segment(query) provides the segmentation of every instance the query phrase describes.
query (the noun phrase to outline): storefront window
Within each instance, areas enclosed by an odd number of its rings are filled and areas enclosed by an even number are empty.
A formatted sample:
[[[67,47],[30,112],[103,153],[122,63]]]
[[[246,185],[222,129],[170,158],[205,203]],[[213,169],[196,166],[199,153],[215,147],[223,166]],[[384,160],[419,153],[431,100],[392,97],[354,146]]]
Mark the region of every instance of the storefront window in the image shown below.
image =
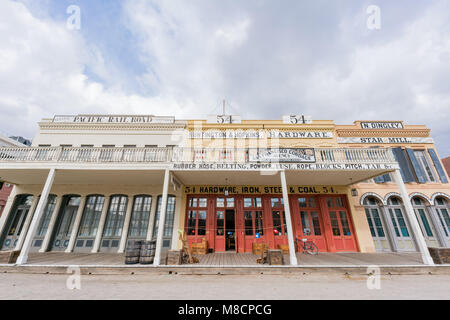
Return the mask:
[[[129,234],[130,237],[137,237],[142,238],[146,237],[148,231],[148,227],[151,207],[152,201],[152,196],[136,196],[134,202],[133,210],[130,223]]]
[[[54,210],[56,203],[57,197],[51,194],[48,198],[46,207],[43,215],[40,222],[36,235],[39,236],[43,236],[46,234],[50,220]]]
[[[342,227],[343,235],[347,236],[351,236],[351,234],[348,221],[347,218],[346,212],[344,211],[339,211],[340,220]]]
[[[104,196],[89,196],[86,201],[86,203],[79,231],[79,236],[84,237],[95,237],[97,230],[104,202]]]
[[[221,207],[221,208],[225,207],[225,199],[223,198],[217,198],[216,201],[216,205],[217,207]]]
[[[253,235],[253,224],[252,211],[246,211],[244,212],[245,226],[245,235]]]
[[[330,212],[329,213],[332,229],[333,235],[336,236],[340,236],[340,231],[338,222],[336,212],[332,211]]]
[[[206,224],[207,212],[203,210],[198,212],[198,235],[205,235],[206,233]]]
[[[188,235],[195,235],[196,233],[196,211],[190,210],[188,216]]]
[[[107,219],[105,224],[104,237],[120,237],[122,233],[122,229],[125,216],[128,199],[126,196],[112,196],[110,206],[108,213]]]
[[[285,235],[287,232],[287,228],[285,224],[285,214],[283,210],[281,215],[280,212],[281,211],[273,211],[272,214],[273,223],[274,231],[274,235],[277,236]]]
[[[163,237],[168,238],[172,237],[173,226],[175,213],[176,197],[168,194],[166,212],[166,216],[164,226]],[[155,220],[153,234],[153,238],[157,238],[159,225],[159,218],[161,209],[162,201],[162,196],[158,196],[157,203],[157,208],[155,216]]]
[[[219,236],[223,236],[224,234],[224,211],[217,211],[216,215],[217,217],[217,235]]]

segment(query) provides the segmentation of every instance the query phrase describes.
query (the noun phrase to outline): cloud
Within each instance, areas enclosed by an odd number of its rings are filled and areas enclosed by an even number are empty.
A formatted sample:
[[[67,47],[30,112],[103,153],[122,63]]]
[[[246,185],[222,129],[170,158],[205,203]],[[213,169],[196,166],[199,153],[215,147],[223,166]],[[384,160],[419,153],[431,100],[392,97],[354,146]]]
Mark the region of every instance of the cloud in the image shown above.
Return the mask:
[[[43,15],[33,16],[24,4],[7,0],[0,3],[0,59],[7,62],[0,64],[0,108],[3,116],[0,125],[11,132],[32,136],[39,118],[59,113],[146,113],[187,117],[199,117],[219,111],[218,102],[225,96],[231,103],[230,111],[248,118],[281,118],[282,114],[300,113],[312,115],[314,119],[331,119],[342,124],[364,119],[404,120],[409,124],[425,124],[431,128],[441,156],[450,155],[449,122],[450,82],[450,32],[449,5],[444,1],[393,2],[380,0],[381,30],[367,30],[366,23],[368,2],[341,5],[323,1],[306,2],[294,1],[235,1],[127,0],[123,2],[121,23],[129,32],[136,46],[134,55],[142,68],[135,76],[135,82],[152,93],[144,95],[140,90],[124,90],[124,79],[120,73],[129,61],[122,59],[123,66],[112,66],[110,57],[116,52],[107,52],[80,33],[67,30],[64,24]],[[25,129],[17,118],[29,124]]]

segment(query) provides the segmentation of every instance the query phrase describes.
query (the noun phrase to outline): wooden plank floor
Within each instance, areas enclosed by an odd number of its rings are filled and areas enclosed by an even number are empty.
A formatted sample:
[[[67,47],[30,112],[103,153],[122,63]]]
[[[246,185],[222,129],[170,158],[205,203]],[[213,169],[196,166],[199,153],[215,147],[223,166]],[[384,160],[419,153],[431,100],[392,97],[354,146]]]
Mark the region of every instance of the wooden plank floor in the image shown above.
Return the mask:
[[[422,264],[420,253],[412,253],[321,253],[315,257],[307,254],[297,253],[298,265],[337,265],[415,265]],[[125,258],[125,254],[103,253],[74,253],[52,252],[29,254],[28,264],[33,265],[124,265]],[[257,266],[257,260],[260,256],[254,255],[251,253],[243,253],[225,252],[223,253],[214,253],[203,255],[196,255],[200,262],[195,265],[212,266]],[[289,255],[284,255],[284,264],[289,265]]]

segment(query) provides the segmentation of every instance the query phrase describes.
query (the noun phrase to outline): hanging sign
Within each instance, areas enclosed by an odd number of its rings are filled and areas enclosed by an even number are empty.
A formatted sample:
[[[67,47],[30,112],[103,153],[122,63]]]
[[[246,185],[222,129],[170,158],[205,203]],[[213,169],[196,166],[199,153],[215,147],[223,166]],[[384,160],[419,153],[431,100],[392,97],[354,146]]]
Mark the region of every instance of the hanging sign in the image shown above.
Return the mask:
[[[313,163],[316,161],[315,157],[314,148],[278,148],[274,149],[258,149],[258,153],[249,153],[249,162],[282,162],[309,163]]]

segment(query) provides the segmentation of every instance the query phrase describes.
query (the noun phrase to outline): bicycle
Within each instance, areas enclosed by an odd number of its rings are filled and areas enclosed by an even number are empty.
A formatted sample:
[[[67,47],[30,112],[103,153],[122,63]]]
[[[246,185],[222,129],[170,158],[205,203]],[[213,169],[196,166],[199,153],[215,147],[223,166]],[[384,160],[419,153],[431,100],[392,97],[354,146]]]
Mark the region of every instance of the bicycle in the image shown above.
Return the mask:
[[[297,252],[300,246],[303,250],[303,252],[305,252],[311,255],[317,255],[319,250],[318,249],[318,248],[314,243],[313,241],[309,241],[305,238],[300,239],[296,238],[295,242],[296,250]]]

